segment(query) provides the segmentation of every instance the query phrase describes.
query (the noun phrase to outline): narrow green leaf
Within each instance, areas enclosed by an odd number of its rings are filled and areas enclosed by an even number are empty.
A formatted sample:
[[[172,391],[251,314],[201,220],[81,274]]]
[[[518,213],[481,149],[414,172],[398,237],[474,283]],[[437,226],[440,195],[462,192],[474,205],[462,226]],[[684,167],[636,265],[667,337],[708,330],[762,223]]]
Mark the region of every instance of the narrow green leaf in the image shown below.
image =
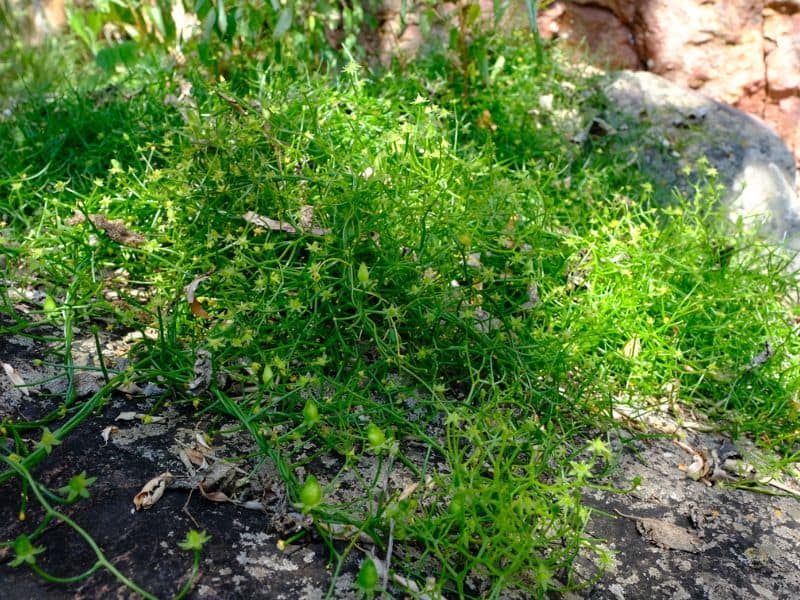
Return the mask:
[[[290,29],[293,19],[293,8],[292,4],[287,4],[281,11],[275,28],[273,32],[273,39],[279,39]]]
[[[217,7],[217,24],[220,32],[222,36],[226,35],[228,27],[227,17],[225,7],[224,0],[218,0]]]

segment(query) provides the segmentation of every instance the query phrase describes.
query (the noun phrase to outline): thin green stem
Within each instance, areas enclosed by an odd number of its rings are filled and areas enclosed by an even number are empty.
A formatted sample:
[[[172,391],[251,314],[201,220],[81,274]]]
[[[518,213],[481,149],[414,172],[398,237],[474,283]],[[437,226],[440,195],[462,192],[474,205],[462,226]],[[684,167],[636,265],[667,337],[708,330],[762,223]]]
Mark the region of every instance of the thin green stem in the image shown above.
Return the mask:
[[[186,596],[193,586],[196,581],[197,576],[199,572],[200,552],[199,550],[195,550],[192,566],[189,576],[185,584],[174,598],[174,600],[181,600]]]
[[[35,563],[30,565],[31,570],[48,582],[62,584],[69,584],[77,582],[87,578],[98,570],[103,567],[103,563],[98,560],[95,564],[86,571],[78,575],[67,577],[61,577],[55,576],[45,571]]]
[[[83,539],[96,555],[100,565],[111,572],[120,582],[143,597],[147,600],[158,600],[155,596],[147,592],[125,576],[109,561],[91,536],[71,518],[52,507],[41,492],[37,483],[24,464],[13,461],[4,456],[0,455],[0,459],[4,462],[17,474],[27,481],[37,499],[48,515],[65,523],[75,531]]]

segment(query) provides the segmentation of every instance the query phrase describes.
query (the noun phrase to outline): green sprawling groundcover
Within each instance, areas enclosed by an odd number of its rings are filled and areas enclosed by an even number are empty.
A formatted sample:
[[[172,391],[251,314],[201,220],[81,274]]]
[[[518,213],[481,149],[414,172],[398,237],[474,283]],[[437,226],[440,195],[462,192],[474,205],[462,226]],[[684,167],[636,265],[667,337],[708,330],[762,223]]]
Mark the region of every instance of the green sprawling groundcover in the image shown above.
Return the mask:
[[[0,127],[0,241],[6,280],[39,287],[49,294],[39,316],[63,328],[68,342],[73,324],[109,324],[115,331],[157,329],[132,349],[130,367],[89,401],[72,399],[36,428],[8,417],[2,425],[5,478],[29,475],[30,468],[119,384],[155,382],[168,391],[150,407],[154,415],[168,403],[194,414],[235,417],[279,467],[293,501],[313,515],[319,534],[328,538],[331,524],[351,524],[375,541],[379,558],[393,539],[392,571],[424,587],[426,574],[439,573],[430,590],[450,596],[495,595],[509,587],[535,594],[587,584],[569,569],[580,552],[593,559],[599,572],[614,559],[601,543],[583,534],[590,511],[581,504],[581,488],[598,483],[614,464],[607,438],[614,403],[663,400],[668,391],[684,408],[706,412],[733,434],[747,434],[789,456],[797,444],[797,337],[788,295],[796,288],[781,256],[730,225],[712,209],[718,196],[712,170],[697,165],[695,195],[662,204],[635,167],[635,137],[624,156],[592,138],[579,145],[569,140],[604,100],[552,54],[539,66],[529,38],[494,44],[484,76],[472,77],[468,91],[448,55],[433,53],[404,68],[372,73],[352,61],[332,70],[284,58],[230,59],[224,78],[197,63],[157,68],[146,62],[106,74],[81,66],[84,76],[25,91],[26,72],[0,75],[16,82]],[[405,498],[364,477],[362,501],[337,497],[337,481],[367,460],[386,470],[396,464],[412,471],[421,486]],[[216,372],[228,375],[198,396],[187,393],[198,351],[210,352]],[[34,333],[37,319],[17,313],[4,292],[1,309],[19,334]],[[113,239],[91,215],[123,220],[132,237]],[[35,565],[35,534],[12,542],[22,564]],[[358,580],[369,595],[382,584],[368,560]],[[769,341],[775,354],[757,370],[747,367]],[[319,457],[340,457],[341,471],[321,471]],[[355,550],[353,543],[330,546],[334,561]],[[89,483],[76,481],[70,502],[90,492]],[[199,553],[204,541],[197,535],[185,543]],[[38,445],[23,441],[45,428]]]

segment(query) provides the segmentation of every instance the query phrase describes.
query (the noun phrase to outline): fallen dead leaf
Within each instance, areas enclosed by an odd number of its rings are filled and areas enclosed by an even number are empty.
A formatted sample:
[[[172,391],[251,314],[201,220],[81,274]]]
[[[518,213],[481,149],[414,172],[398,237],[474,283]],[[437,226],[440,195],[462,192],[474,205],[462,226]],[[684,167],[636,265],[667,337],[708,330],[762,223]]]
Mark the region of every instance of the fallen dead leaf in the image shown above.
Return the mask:
[[[207,390],[211,384],[212,376],[212,366],[211,353],[203,349],[197,350],[197,357],[194,366],[195,379],[188,386],[187,393],[192,396],[198,396]]]
[[[215,502],[221,502],[219,503],[228,502],[233,502],[224,492],[218,491],[214,491],[206,492],[202,484],[199,484],[198,488],[202,496],[206,499]]]
[[[105,215],[99,214],[90,214],[88,217],[89,221],[97,228],[103,231],[109,238],[118,243],[132,247],[138,247],[145,243],[146,239],[143,235],[137,232],[130,230],[122,219],[109,220]],[[86,222],[86,216],[82,213],[77,212],[72,216],[64,222],[71,227]]]
[[[479,269],[482,268],[481,257],[481,252],[475,252],[471,253],[467,256],[466,265],[470,267]]]
[[[624,357],[628,359],[637,359],[641,352],[641,340],[639,336],[635,336],[625,343],[622,353]]]
[[[278,231],[291,234],[295,234],[299,231],[294,226],[286,222],[273,219],[260,215],[251,210],[241,216],[246,221],[254,225],[268,229],[272,231]],[[303,219],[301,210],[301,229],[303,232],[318,236],[323,236],[329,234],[332,230],[315,226],[310,226],[306,229],[302,224]]]
[[[207,465],[206,454],[200,451],[193,448],[187,448],[182,451],[186,454],[188,460],[193,464],[199,467],[203,468],[204,465]]]
[[[477,121],[477,126],[482,129],[487,129],[494,133],[497,129],[497,125],[492,121],[492,117],[491,113],[488,109],[484,109]]]
[[[194,32],[200,28],[200,23],[196,15],[192,12],[187,13],[182,2],[175,2],[172,7],[170,14],[175,24],[177,42],[181,43],[190,40]]]
[[[677,446],[692,456],[692,462],[688,465],[683,464],[679,465],[679,469],[685,472],[689,477],[695,481],[704,480],[708,477],[712,470],[710,462],[706,454],[695,449],[680,440],[672,440]]]
[[[199,302],[196,299],[190,302],[190,312],[197,317],[206,319],[210,319],[211,315],[205,310]]]
[[[120,413],[115,419],[115,421],[132,421],[136,419],[136,411],[126,411]]]
[[[191,311],[195,316],[203,318],[211,318],[210,314],[206,312],[195,296],[199,284],[208,279],[210,275],[208,273],[201,276],[197,277],[189,284],[184,288],[184,292]]]
[[[107,445],[111,435],[119,431],[118,427],[110,425],[102,429],[101,436],[104,441],[104,445]]]
[[[411,496],[417,489],[420,483],[416,482],[412,482],[406,486],[398,497],[398,501],[402,502],[404,500]]]
[[[14,367],[7,363],[1,362],[2,366],[7,376],[14,386],[18,388],[21,393],[26,396],[30,396],[30,390],[26,386],[24,379],[19,374]]]
[[[146,483],[138,494],[134,497],[133,502],[137,511],[142,509],[146,510],[152,507],[162,496],[167,486],[174,482],[175,478],[171,473],[165,472],[150,480]]]
[[[120,413],[115,419],[115,421],[128,421],[139,420],[146,424],[158,423],[166,421],[166,417],[154,415],[150,415],[143,413],[139,413],[132,411],[126,411]]]
[[[212,450],[211,446],[207,443],[205,436],[203,433],[198,432],[195,436],[195,439],[198,445],[209,450]]]
[[[117,390],[118,391],[125,394],[134,396],[135,395],[139,395],[143,393],[143,389],[139,385],[134,382],[128,382],[118,387]]]

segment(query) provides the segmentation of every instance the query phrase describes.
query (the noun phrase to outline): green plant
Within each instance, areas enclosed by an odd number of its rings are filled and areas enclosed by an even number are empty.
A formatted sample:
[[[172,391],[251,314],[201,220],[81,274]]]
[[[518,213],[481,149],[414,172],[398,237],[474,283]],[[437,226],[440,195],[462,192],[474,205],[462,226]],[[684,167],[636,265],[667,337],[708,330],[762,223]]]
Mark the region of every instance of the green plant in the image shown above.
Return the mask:
[[[187,533],[185,540],[178,544],[180,548],[193,553],[193,561],[191,573],[183,587],[176,596],[174,600],[179,600],[184,597],[191,589],[199,571],[199,565],[201,552],[203,547],[211,538],[204,531],[200,532],[191,528]]]
[[[614,404],[659,400],[669,384],[674,403],[712,413],[718,426],[788,452],[797,441],[797,336],[785,300],[797,287],[780,254],[719,218],[713,171],[697,164],[695,195],[663,206],[653,200],[654,187],[600,140],[575,146],[554,114],[531,109],[536,98],[550,95],[555,109],[575,115],[597,96],[573,92],[592,87],[551,54],[536,69],[537,51],[527,36],[485,47],[488,78],[471,71],[466,102],[462,80],[451,77],[452,56],[433,53],[402,70],[371,75],[351,58],[340,72],[328,73],[272,49],[271,60],[232,57],[225,80],[209,80],[199,57],[180,70],[133,64],[123,83],[100,102],[80,88],[61,94],[56,102],[27,99],[0,128],[3,251],[11,273],[48,293],[39,315],[63,329],[60,352],[71,382],[76,371],[69,352],[75,322],[112,321],[121,329],[156,328],[157,339],[144,338],[131,349],[129,370],[109,376],[102,392],[82,402],[69,390],[62,406],[35,424],[8,418],[2,434],[13,440],[0,483],[19,476],[34,490],[30,470],[120,384],[158,380],[178,407],[190,414],[231,418],[255,440],[258,454],[273,461],[294,505],[306,513],[299,537],[318,534],[328,543],[336,577],[366,535],[380,556],[393,555],[385,573],[420,594],[425,573],[442,572],[426,592],[480,597],[514,589],[534,597],[587,585],[571,568],[578,555],[591,556],[601,572],[611,553],[584,531],[591,511],[580,501],[583,488],[601,485],[613,462],[599,432],[611,427]],[[188,396],[192,366],[202,351],[229,382]],[[35,335],[35,327],[4,294],[0,307],[18,334]],[[37,560],[35,535],[17,540],[19,565]],[[80,476],[63,491],[77,499],[90,491],[88,478]],[[129,236],[113,238],[96,215],[122,223]],[[380,589],[366,560],[361,590],[368,594]],[[747,367],[770,340],[775,353],[756,369]],[[196,552],[203,536],[194,533],[183,545]],[[31,429],[42,433],[37,443],[22,439]],[[389,473],[405,482],[400,490],[389,486]]]
[[[16,538],[11,545],[17,557],[11,562],[14,567],[25,565],[46,581],[63,584],[72,583],[87,578],[100,569],[107,569],[124,585],[144,598],[155,600],[155,597],[130,580],[110,562],[89,534],[68,516],[54,508],[46,496],[52,495],[36,481],[21,461],[17,458],[0,455],[0,459],[25,482],[27,488],[36,498],[46,513],[43,523],[30,535],[23,534]],[[51,520],[57,520],[63,522],[77,533],[95,553],[97,560],[89,569],[77,575],[69,577],[56,577],[46,572],[38,566],[36,556],[47,550],[43,547],[33,547],[33,540],[40,535]],[[55,498],[56,500],[68,503],[74,502],[78,496],[88,497],[87,487],[89,483],[83,474],[72,478],[66,491],[67,497],[63,499]]]

